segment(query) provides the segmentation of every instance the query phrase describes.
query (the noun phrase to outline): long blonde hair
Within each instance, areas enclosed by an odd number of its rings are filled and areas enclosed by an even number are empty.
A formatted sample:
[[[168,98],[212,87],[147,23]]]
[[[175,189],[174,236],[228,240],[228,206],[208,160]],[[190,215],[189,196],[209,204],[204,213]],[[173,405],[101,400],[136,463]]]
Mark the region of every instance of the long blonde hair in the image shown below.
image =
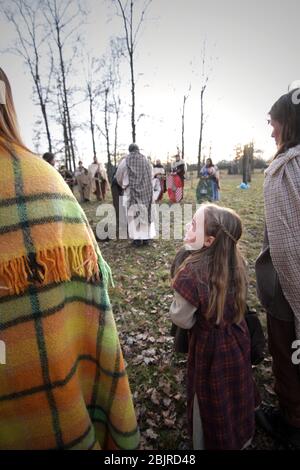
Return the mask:
[[[0,79],[4,84],[4,103],[0,103],[0,148],[4,149],[10,152],[12,146],[17,146],[27,151],[29,151],[23,142],[20,134],[15,109],[11,88],[9,81],[4,71],[0,67]]]
[[[231,209],[217,206],[213,204],[205,204],[205,220],[204,227],[206,236],[213,236],[215,239],[210,247],[205,247],[198,251],[193,252],[184,260],[175,273],[175,279],[181,270],[191,262],[196,273],[200,271],[197,266],[203,264],[204,257],[209,257],[208,269],[209,295],[208,307],[205,314],[208,319],[216,315],[216,323],[219,324],[223,320],[225,302],[229,291],[232,291],[234,301],[235,323],[240,323],[244,317],[246,305],[247,286],[248,282],[246,270],[246,262],[241,254],[237,243],[242,234],[242,225],[241,220],[237,213]]]

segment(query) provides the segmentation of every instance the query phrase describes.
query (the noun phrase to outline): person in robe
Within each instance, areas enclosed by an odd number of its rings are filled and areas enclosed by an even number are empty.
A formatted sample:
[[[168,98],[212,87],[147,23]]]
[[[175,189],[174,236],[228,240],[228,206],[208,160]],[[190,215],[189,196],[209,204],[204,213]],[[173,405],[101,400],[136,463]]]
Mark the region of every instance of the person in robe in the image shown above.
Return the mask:
[[[88,169],[90,189],[90,195],[91,193],[95,194],[97,200],[100,201],[105,200],[107,190],[109,186],[107,174],[106,170],[103,163],[99,162],[96,156],[94,156],[93,163],[89,165]],[[91,199],[91,196],[88,198]]]
[[[116,179],[118,183],[123,189],[122,204],[125,210],[128,229],[129,238],[133,240],[134,246],[138,247],[144,245],[148,245],[150,240],[155,237],[155,229],[152,211],[153,194],[152,179],[152,169],[150,164],[146,157],[140,153],[138,145],[134,143],[129,146],[129,153],[120,163],[116,172]]]
[[[82,161],[79,161],[78,166],[75,172],[75,175],[78,186],[78,188],[80,196],[80,202],[88,202],[89,200],[89,180],[88,171],[83,165]]]

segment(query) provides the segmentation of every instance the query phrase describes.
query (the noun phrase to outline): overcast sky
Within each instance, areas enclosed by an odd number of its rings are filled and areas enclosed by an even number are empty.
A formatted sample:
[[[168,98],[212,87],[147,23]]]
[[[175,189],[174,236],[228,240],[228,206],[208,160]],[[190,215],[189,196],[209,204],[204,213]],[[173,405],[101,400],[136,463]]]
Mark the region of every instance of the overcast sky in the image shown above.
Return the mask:
[[[204,133],[204,149],[207,154],[210,147],[213,160],[218,161],[232,157],[235,144],[246,143],[253,138],[257,146],[265,151],[265,158],[269,158],[275,149],[270,136],[271,130],[267,124],[267,113],[274,101],[285,92],[291,82],[300,78],[298,55],[298,38],[300,5],[299,0],[247,0],[153,0],[149,8],[136,53],[137,97],[137,115],[146,114],[139,121],[137,127],[137,142],[145,154],[165,160],[168,154],[172,156],[181,145],[181,111],[183,96],[192,85],[186,105],[186,159],[191,162],[196,160],[199,135],[201,72],[201,55],[204,38],[207,44],[207,66],[210,71],[205,98],[205,110],[207,117]],[[20,58],[2,52],[0,62],[11,81],[22,133],[27,144],[32,146],[33,124],[39,111],[32,103],[32,85]],[[88,48],[100,56],[106,48],[110,37],[122,33],[122,23],[116,14],[111,1],[87,0],[90,11],[88,22],[84,35]],[[121,96],[124,107],[120,125],[120,146],[124,151],[131,140],[128,93],[129,87],[129,67],[125,62],[122,68],[122,84]],[[80,158],[89,161],[93,150],[89,137],[86,132],[76,135]],[[0,47],[2,51],[13,43],[13,29],[1,18],[0,31]],[[104,158],[105,145],[103,138],[98,141],[98,148]],[[77,78],[79,85],[83,78],[80,72]]]

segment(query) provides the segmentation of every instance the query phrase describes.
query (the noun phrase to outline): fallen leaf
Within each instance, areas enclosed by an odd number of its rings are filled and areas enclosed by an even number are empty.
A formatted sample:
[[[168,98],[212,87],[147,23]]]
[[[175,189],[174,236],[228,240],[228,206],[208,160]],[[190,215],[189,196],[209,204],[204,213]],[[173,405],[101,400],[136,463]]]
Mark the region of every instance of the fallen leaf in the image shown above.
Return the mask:
[[[270,385],[264,385],[265,390],[271,395],[276,396],[276,394],[273,389]]]
[[[151,439],[152,439],[156,440],[158,437],[158,435],[151,429],[147,429],[144,434]]]

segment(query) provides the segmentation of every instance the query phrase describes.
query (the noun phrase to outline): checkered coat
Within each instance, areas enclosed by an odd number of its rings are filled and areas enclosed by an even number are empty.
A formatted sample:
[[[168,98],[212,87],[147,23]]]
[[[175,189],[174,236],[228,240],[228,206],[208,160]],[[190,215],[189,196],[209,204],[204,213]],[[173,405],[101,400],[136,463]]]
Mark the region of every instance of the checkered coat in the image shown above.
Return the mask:
[[[130,194],[129,207],[138,206],[139,212],[139,221],[147,224],[152,222],[152,216],[151,212],[153,197],[152,174],[152,169],[150,164],[147,160],[146,157],[138,152],[132,152],[126,156],[126,160],[129,182]]]
[[[205,449],[217,450],[241,449],[254,434],[254,386],[250,358],[250,340],[248,331],[245,321],[238,325],[234,323],[233,294],[229,294],[225,304],[224,319],[220,325],[215,325],[215,317],[208,321],[205,316],[208,305],[209,296],[208,275],[208,261],[205,261],[199,272],[199,265],[196,270],[192,264],[188,264],[179,274],[175,281],[173,286],[176,291],[198,309],[196,313],[197,319],[195,325],[190,331],[188,359],[187,384],[188,417],[189,427],[192,435],[193,409],[193,402],[195,393],[198,399],[204,434],[204,443]]]
[[[280,284],[285,297],[293,310],[296,334],[297,339],[300,340],[300,145],[299,145],[276,157],[265,172],[264,192],[266,224],[272,261],[279,278]]]
[[[41,159],[16,148],[12,155],[0,151],[1,170],[0,175],[0,339],[6,346],[6,364],[0,364],[0,449],[133,449],[138,446],[139,436],[130,389],[107,291],[109,269],[102,257],[83,211],[58,172]]]

